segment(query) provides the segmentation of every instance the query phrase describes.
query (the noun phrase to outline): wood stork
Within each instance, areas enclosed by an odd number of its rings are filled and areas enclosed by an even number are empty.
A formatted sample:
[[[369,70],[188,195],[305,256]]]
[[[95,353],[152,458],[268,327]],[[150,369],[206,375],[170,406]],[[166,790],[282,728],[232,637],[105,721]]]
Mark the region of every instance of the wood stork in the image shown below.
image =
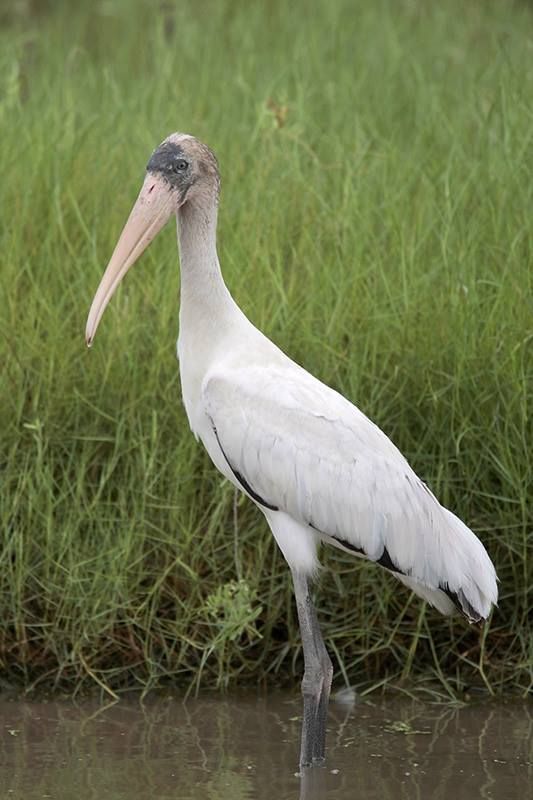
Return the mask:
[[[333,667],[320,632],[308,584],[317,568],[317,547],[321,541],[378,564],[443,613],[462,612],[471,622],[486,618],[497,599],[496,571],[482,543],[462,521],[440,504],[387,436],[348,400],[304,370],[252,325],[233,299],[222,277],[216,246],[219,175],[217,161],[210,148],[192,136],[175,132],[160,143],[148,162],[145,180],[95,295],[87,321],[86,342],[91,345],[104,310],[122,278],[169,219],[176,215],[181,267],[181,300],[177,349],[184,405],[192,432],[200,439],[219,471],[254,502],[263,513],[292,573],[304,655],[303,712],[300,765],[320,764],[325,756],[325,727]]]

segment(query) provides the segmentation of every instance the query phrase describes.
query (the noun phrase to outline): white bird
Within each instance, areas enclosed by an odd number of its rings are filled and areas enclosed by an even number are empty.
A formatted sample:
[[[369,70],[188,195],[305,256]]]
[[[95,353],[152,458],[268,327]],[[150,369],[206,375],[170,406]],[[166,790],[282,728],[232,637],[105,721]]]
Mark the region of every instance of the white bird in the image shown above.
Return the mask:
[[[95,295],[87,321],[86,342],[90,346],[103,313],[118,284],[172,214],[176,215],[181,267],[181,297],[178,349],[183,399],[190,427],[222,474],[253,501],[263,513],[292,573],[304,654],[303,713],[300,766],[321,763],[325,756],[325,725],[333,667],[323,642],[309,590],[309,581],[317,570],[317,547],[322,541],[379,564],[445,615],[459,610],[472,622],[487,618],[497,598],[496,571],[482,543],[462,521],[440,504],[388,437],[348,400],[304,370],[252,325],[233,299],[222,278],[216,246],[219,177],[217,161],[210,149],[191,135],[175,133],[166,138],[149,159],[145,181]]]

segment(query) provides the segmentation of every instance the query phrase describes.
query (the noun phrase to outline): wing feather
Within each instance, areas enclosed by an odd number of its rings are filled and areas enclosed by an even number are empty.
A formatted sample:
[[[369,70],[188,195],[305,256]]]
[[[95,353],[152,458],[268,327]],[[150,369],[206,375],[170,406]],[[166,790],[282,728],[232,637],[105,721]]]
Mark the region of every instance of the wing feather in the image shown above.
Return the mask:
[[[418,584],[431,590],[445,587],[451,594],[463,593],[466,603],[484,617],[497,597],[494,569],[481,543],[453,514],[442,507],[387,436],[358,409],[341,395],[298,367],[249,367],[210,372],[203,384],[204,406],[228,463],[243,476],[253,493],[273,507],[283,510],[299,522],[307,525],[403,575],[409,585]]]

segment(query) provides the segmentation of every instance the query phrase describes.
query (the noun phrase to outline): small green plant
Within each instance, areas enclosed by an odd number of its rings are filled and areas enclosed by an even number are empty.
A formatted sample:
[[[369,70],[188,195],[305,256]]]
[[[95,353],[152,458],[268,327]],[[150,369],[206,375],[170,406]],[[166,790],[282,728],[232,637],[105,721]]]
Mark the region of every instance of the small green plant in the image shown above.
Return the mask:
[[[196,687],[200,685],[204,665],[212,654],[217,658],[217,686],[227,686],[230,674],[234,679],[236,669],[239,669],[237,662],[246,663],[243,659],[246,650],[256,639],[262,637],[255,624],[262,610],[262,606],[256,602],[255,593],[244,579],[232,581],[218,587],[207,598],[202,612],[210,628],[209,643],[206,647],[196,679]],[[234,658],[238,651],[238,658]]]
[[[205,609],[208,617],[217,630],[215,645],[226,642],[234,642],[241,639],[245,636],[251,642],[255,637],[260,636],[254,624],[262,610],[262,606],[256,603],[256,597],[246,581],[242,579],[238,581],[231,581],[218,587],[206,598]]]

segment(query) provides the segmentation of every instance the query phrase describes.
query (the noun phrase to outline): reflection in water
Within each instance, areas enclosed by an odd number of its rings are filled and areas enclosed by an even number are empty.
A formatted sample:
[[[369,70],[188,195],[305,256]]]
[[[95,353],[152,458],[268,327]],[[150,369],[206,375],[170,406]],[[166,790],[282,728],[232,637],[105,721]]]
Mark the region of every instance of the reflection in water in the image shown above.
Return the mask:
[[[300,697],[276,694],[260,698],[240,695],[229,699],[209,697],[183,703],[174,697],[151,699],[142,704],[137,700],[123,700],[107,708],[92,701],[77,705],[65,702],[0,702],[0,797],[30,800],[37,798],[92,800],[152,800],[198,800],[256,800],[346,800],[350,798],[390,800],[458,800],[476,798],[511,800],[527,797],[533,783],[533,715],[531,707],[520,704],[492,704],[455,708],[394,701],[360,702],[350,709],[332,703],[328,723],[329,746],[327,766],[298,775],[297,766],[300,725]]]

